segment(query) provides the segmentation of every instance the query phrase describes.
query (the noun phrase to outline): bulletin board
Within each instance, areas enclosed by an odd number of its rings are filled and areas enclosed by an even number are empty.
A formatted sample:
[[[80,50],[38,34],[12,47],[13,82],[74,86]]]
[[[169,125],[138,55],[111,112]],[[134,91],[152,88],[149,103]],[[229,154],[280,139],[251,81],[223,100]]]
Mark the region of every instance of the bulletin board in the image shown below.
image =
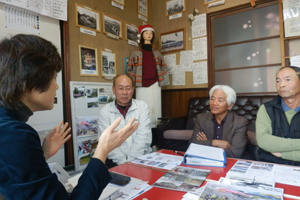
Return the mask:
[[[99,110],[108,103],[113,101],[115,97],[112,90],[112,83],[83,82],[79,82],[71,81],[70,84],[71,109],[72,117],[72,131],[73,139],[74,157],[75,171],[81,170],[85,168],[92,157],[96,147],[98,143],[98,139],[100,135],[98,131],[98,122]]]
[[[35,13],[31,11],[8,5],[9,4],[0,3],[0,40],[6,37],[21,33],[26,34],[32,34],[40,36],[52,42],[57,48],[60,53],[61,47],[60,29],[59,20],[48,17]],[[57,81],[59,88],[56,92],[56,102],[53,109],[48,111],[36,112],[29,119],[27,123],[33,127],[39,134],[42,141],[45,136],[56,127],[63,118],[63,110],[62,83],[62,78],[61,73],[57,76]],[[15,11],[15,13],[20,12],[26,13],[26,14],[39,19],[37,25],[39,26],[22,26],[11,23],[7,23],[8,17],[6,17],[9,9]],[[55,162],[59,163],[63,168],[65,164],[64,146],[54,156],[47,160],[48,163]],[[14,19],[14,16],[10,15],[10,19]]]

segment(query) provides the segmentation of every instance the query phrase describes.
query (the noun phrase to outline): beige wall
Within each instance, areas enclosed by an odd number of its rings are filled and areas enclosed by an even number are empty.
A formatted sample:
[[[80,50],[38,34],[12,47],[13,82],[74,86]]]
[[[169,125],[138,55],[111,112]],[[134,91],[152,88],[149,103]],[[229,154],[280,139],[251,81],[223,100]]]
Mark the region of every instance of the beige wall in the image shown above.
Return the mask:
[[[125,22],[138,26],[143,24],[143,21],[138,18],[137,11],[137,4],[138,0],[125,0],[125,9],[123,10],[112,6],[110,0],[72,0],[68,2],[68,13],[69,43],[70,81],[101,82],[112,82],[106,80],[100,76],[100,69],[99,70],[99,77],[92,77],[80,76],[79,45],[82,45],[98,49],[98,64],[100,68],[101,64],[100,49],[109,49],[116,53],[116,64],[117,74],[125,73],[124,66],[124,57],[129,57],[130,54],[136,47],[129,45],[125,38]],[[165,13],[165,0],[148,0],[148,23],[154,27],[156,37],[154,47],[159,50],[159,38],[161,33],[163,33],[179,29],[185,28],[186,32],[185,38],[186,44],[186,50],[192,50],[192,42],[188,41],[188,35],[190,23],[187,16],[189,14],[196,8],[200,11],[200,14],[212,12],[242,4],[249,3],[249,0],[226,0],[225,4],[220,6],[209,8],[203,5],[203,0],[186,0],[186,10],[181,18],[169,20]],[[80,32],[79,28],[76,24],[75,3],[77,3],[91,8],[101,12],[100,20],[102,26],[102,15],[104,13],[122,21],[123,25],[123,39],[117,40],[108,37],[102,32],[93,36],[86,34]],[[169,86],[163,88],[165,89],[190,88],[206,88],[207,84],[194,85],[192,82],[192,72],[186,72],[186,86]],[[177,56],[177,64],[179,64],[179,52],[176,52]],[[103,30],[103,25],[100,29]]]

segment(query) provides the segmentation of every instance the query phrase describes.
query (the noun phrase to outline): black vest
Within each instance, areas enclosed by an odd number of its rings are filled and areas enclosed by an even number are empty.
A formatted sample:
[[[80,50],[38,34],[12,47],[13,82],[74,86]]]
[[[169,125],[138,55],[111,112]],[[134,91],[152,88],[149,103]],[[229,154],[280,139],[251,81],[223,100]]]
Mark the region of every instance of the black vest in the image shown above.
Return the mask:
[[[300,112],[296,113],[293,117],[291,121],[290,126],[287,120],[283,109],[281,105],[281,97],[277,95],[274,99],[266,103],[264,103],[266,110],[271,120],[272,124],[272,135],[284,138],[300,138]],[[260,148],[259,149],[258,151],[259,155],[259,159],[262,161],[291,165],[300,166],[300,162],[283,159],[272,155],[272,154]],[[277,144],[272,144],[275,145]]]

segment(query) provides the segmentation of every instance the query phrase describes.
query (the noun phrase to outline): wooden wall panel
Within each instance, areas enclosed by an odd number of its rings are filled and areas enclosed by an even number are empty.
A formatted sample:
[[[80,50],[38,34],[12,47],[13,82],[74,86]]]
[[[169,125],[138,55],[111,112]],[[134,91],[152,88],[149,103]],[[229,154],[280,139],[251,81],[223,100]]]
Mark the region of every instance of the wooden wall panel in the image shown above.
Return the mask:
[[[194,97],[207,97],[208,99],[208,89],[195,89],[191,90],[163,90],[162,93],[162,117],[176,117],[185,116],[187,115],[189,98]]]

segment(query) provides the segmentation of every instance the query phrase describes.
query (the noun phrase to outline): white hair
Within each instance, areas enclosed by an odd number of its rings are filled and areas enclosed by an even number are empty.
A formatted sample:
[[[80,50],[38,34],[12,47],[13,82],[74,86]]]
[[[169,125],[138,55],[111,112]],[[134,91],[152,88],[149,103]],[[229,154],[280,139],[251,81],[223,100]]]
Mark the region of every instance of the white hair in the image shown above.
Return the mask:
[[[230,87],[226,85],[216,85],[212,87],[209,92],[209,97],[211,98],[212,95],[215,90],[221,90],[226,94],[226,98],[228,106],[229,106],[233,103],[234,105],[236,101],[236,92]]]

